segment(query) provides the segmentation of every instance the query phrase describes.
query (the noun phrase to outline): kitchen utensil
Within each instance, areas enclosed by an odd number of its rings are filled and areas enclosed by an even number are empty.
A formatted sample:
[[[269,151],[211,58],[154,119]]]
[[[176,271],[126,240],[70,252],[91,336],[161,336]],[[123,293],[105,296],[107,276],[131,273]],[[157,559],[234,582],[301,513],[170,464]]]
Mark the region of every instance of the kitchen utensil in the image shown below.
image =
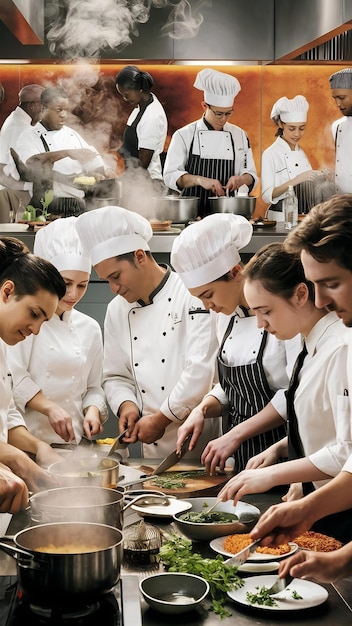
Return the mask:
[[[222,502],[218,502],[217,498],[194,498],[184,499],[192,504],[191,511],[200,512],[204,512],[208,506],[212,506],[216,502],[218,511],[235,514],[239,520],[231,520],[221,523],[202,523],[192,522],[181,519],[184,512],[176,513],[173,517],[174,522],[180,531],[188,538],[195,541],[210,541],[215,538],[227,535],[241,533],[248,533],[255,524],[260,515],[260,510],[256,507],[241,501],[234,507],[232,501]]]
[[[162,506],[169,506],[169,498],[162,495],[159,496],[155,495],[141,495],[137,496],[126,504],[123,509],[124,511],[136,503],[142,503],[143,507],[153,506],[157,505]]]
[[[123,431],[123,432],[119,434],[112,446],[107,456],[112,456],[117,449],[120,448],[126,448],[128,444],[122,443],[121,444],[121,440],[128,432],[128,428]]]
[[[120,583],[121,609],[123,626],[142,626],[142,618],[140,600],[138,575],[134,574],[126,575],[121,576]]]
[[[162,613],[174,615],[184,613],[192,610],[202,602],[209,592],[210,586],[206,580],[198,576],[192,574],[176,572],[167,572],[150,576],[140,582],[139,587],[142,594],[147,603],[154,609]]]
[[[267,593],[271,596],[283,592],[290,584],[294,579],[294,577],[287,573],[286,577],[280,578],[278,577],[274,584],[267,590]]]
[[[258,539],[253,542],[224,562],[228,565],[240,567],[242,565],[246,562],[250,555],[255,550],[257,545],[260,543],[261,539]]]
[[[74,458],[70,458],[53,464],[48,467],[48,471],[56,480],[59,486],[88,486],[92,485],[111,488],[116,487],[119,474],[119,462],[113,458],[90,457],[82,457],[75,455]]]
[[[33,523],[40,524],[54,522],[87,522],[103,524],[116,527],[122,530],[123,517],[124,493],[114,489],[92,486],[74,486],[53,489],[36,493],[30,497],[30,516]]]
[[[40,525],[24,529],[15,535],[14,540],[15,546],[0,541],[0,549],[16,559],[17,575],[20,587],[33,604],[55,607],[59,605],[92,602],[115,585],[119,581],[123,552],[123,535],[119,529],[106,525],[81,522],[57,523]],[[63,552],[49,552],[52,547]]]
[[[153,200],[153,206],[154,218],[161,221],[171,220],[175,224],[186,224],[196,218],[198,213],[199,197],[185,197],[169,195],[170,196],[154,197]]]
[[[210,211],[212,213],[228,213],[240,215],[250,219],[254,211],[256,202],[256,197],[252,196],[237,196],[226,197],[228,196],[221,196],[209,197]]]

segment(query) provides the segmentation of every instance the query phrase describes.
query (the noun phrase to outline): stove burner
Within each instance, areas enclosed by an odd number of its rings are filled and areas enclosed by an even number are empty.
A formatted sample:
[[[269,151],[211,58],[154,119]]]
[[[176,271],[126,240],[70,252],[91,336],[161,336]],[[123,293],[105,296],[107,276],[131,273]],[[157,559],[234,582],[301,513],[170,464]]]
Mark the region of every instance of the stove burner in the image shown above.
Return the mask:
[[[76,619],[89,616],[97,612],[100,608],[100,604],[97,600],[97,602],[87,605],[81,607],[59,608],[47,607],[35,605],[30,603],[29,606],[30,609],[34,614],[47,619],[55,618],[56,619],[60,618],[65,620]]]

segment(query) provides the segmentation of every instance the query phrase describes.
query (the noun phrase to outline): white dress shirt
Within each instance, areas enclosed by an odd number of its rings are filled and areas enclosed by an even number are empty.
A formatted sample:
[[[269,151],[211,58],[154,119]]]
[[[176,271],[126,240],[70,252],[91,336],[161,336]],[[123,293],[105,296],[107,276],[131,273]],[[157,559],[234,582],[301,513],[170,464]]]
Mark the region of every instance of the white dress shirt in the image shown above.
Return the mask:
[[[348,347],[350,331],[337,316],[335,312],[330,312],[317,323],[306,338],[307,353],[300,375],[300,380],[294,403],[300,435],[305,454],[318,469],[331,476],[337,475],[352,452],[352,427],[347,366]],[[326,481],[319,481],[316,486],[321,486]]]
[[[202,150],[199,139],[199,131],[209,131],[202,117],[201,119],[191,123],[176,131],[173,135],[167,153],[164,169],[164,181],[167,186],[173,190],[180,191],[176,183],[181,176],[187,173],[186,168],[193,138],[193,154],[200,155]],[[248,139],[244,130],[237,126],[226,122],[222,130],[231,134],[233,141],[235,153],[235,175],[237,176],[249,173],[253,178],[255,186],[258,179],[252,151],[248,144]]]
[[[74,309],[70,312],[65,312],[62,320],[56,315],[43,325],[38,335],[32,335],[14,346],[8,347],[8,359],[13,379],[13,392],[15,401],[24,418],[29,431],[38,438],[49,443],[64,443],[61,437],[56,434],[45,415],[25,406],[40,390],[48,398],[66,410],[72,419],[77,445],[81,439],[83,432],[84,410],[90,406],[98,407],[103,422],[107,417],[107,409],[102,384],[103,347],[101,330],[96,320]]]
[[[160,156],[161,152],[163,152],[166,139],[168,126],[167,119],[164,109],[159,101],[154,94],[151,94],[153,98],[153,102],[146,107],[142,116],[136,128],[136,132],[138,140],[138,149],[146,149],[154,151],[151,161],[147,169],[152,179],[162,180],[162,176]],[[126,126],[130,126],[140,112],[140,106],[134,108],[129,117]]]
[[[271,404],[285,421],[287,416],[285,392],[288,386],[293,366],[298,355],[301,343],[300,335],[289,341],[281,341],[269,333],[263,355],[263,366],[269,387],[274,393]],[[257,321],[255,316],[246,317],[239,307],[236,311],[235,320],[232,330],[224,345],[226,356],[226,364],[232,366],[239,366],[254,363],[257,359],[263,335],[263,330],[257,327]],[[219,345],[221,343],[231,317],[221,314],[216,314],[217,320],[217,332]],[[221,404],[227,404],[227,398],[219,383],[211,390],[211,395],[215,396]]]
[[[146,306],[139,303],[128,303],[122,296],[116,296],[108,305],[105,321],[104,338],[104,389],[111,409],[117,415],[122,402],[129,400],[138,406],[143,416],[160,411],[171,421],[163,437],[154,444],[143,444],[144,457],[162,458],[176,448],[177,430],[189,413],[211,388],[215,369],[217,346],[215,329],[211,316],[203,309],[200,300],[191,296],[176,273],[170,271],[152,295],[152,303]],[[191,456],[199,458],[207,442],[220,435],[220,419],[210,420]]]

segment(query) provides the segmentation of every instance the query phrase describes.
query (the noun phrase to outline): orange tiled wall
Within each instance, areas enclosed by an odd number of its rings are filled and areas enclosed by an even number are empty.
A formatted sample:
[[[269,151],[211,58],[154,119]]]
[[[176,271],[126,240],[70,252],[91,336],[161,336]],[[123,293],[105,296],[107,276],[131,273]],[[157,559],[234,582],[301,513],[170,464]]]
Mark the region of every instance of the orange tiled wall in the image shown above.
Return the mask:
[[[310,158],[313,168],[332,167],[334,162],[334,149],[330,128],[331,122],[340,116],[330,95],[328,77],[342,66],[285,65],[281,66],[251,66],[217,67],[222,71],[235,75],[240,81],[242,88],[235,101],[235,110],[232,121],[246,130],[251,142],[257,168],[260,174],[260,157],[263,150],[274,141],[275,128],[269,117],[272,105],[281,96],[291,97],[302,93],[310,103],[308,122],[302,145]],[[102,151],[114,151],[119,144],[130,107],[122,101],[115,89],[115,75],[125,64],[78,65],[74,64],[1,65],[0,81],[5,89],[5,98],[0,107],[0,123],[16,107],[18,90],[25,84],[40,83],[44,85],[60,84],[69,92],[73,113],[68,122],[74,126]],[[169,140],[175,129],[201,116],[202,112],[200,105],[202,94],[192,86],[200,66],[146,65],[139,64],[140,68],[145,69],[151,73],[155,82],[154,91],[164,105],[169,121]],[[256,213],[262,213],[266,206],[258,199]],[[260,195],[260,184],[254,190],[256,195]]]

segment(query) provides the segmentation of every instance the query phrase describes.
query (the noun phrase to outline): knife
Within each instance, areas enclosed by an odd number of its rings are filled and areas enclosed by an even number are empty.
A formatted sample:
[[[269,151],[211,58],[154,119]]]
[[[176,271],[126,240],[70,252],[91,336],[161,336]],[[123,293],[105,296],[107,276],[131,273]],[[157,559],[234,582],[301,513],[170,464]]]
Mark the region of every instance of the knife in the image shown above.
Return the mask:
[[[250,555],[255,549],[257,545],[261,542],[261,538],[259,538],[228,559],[225,562],[226,565],[235,566],[241,566],[248,559]]]
[[[121,443],[121,439],[127,434],[128,430],[128,427],[127,429],[118,435],[109,451],[107,456],[111,456],[118,448],[126,448],[127,446],[127,444]]]

